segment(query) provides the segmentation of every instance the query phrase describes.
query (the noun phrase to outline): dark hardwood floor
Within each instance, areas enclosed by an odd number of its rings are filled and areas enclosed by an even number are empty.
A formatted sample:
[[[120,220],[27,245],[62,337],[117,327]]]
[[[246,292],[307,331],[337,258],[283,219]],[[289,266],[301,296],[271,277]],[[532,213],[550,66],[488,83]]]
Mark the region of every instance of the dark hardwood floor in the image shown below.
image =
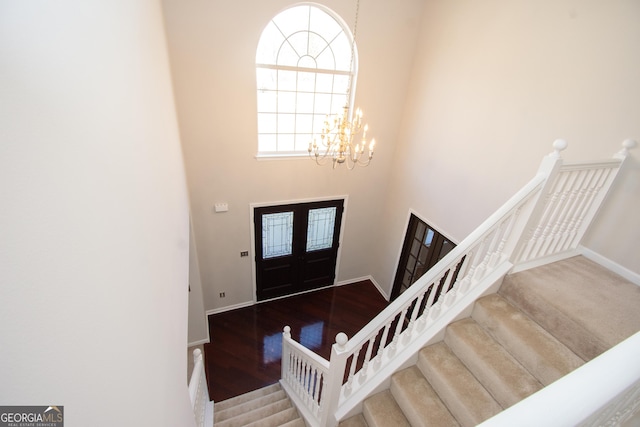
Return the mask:
[[[206,370],[210,397],[215,401],[220,401],[278,382],[280,378],[281,339],[283,327],[287,325],[291,327],[292,337],[328,360],[337,333],[345,332],[350,338],[389,304],[369,280],[352,284],[320,290],[209,316],[210,343],[204,345]]]

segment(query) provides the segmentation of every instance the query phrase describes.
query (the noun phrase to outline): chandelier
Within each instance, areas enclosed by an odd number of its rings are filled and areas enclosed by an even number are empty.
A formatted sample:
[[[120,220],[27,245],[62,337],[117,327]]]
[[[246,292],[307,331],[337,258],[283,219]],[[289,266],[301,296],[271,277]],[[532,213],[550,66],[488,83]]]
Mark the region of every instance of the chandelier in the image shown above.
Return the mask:
[[[351,50],[351,60],[349,80],[347,88],[347,103],[343,108],[342,114],[327,115],[319,137],[315,137],[309,144],[308,151],[310,156],[319,165],[323,165],[331,161],[334,170],[338,165],[345,164],[348,170],[352,170],[356,165],[368,166],[372,159],[376,140],[372,139],[367,143],[367,137],[368,125],[362,123],[363,114],[361,109],[357,109],[353,118],[351,118],[351,111],[348,102],[352,86],[354,52],[359,10],[359,0],[356,1],[356,9],[355,20]]]
[[[315,137],[308,147],[309,155],[320,165],[325,164],[330,158],[334,169],[337,165],[345,163],[349,170],[353,169],[356,165],[367,166],[373,158],[375,142],[373,138],[367,145],[366,134],[369,126],[362,123],[362,111],[358,108],[353,119],[349,120],[349,107],[345,104],[342,115],[327,116],[320,136],[320,143]],[[368,144],[368,151],[365,156],[365,149]],[[360,134],[361,138],[357,141]]]

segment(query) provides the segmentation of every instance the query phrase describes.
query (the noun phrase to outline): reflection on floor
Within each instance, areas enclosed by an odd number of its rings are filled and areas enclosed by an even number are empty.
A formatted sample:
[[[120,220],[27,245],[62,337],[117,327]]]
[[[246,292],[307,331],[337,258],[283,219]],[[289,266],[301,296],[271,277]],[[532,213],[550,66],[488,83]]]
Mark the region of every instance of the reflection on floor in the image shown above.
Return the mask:
[[[210,397],[217,402],[277,382],[280,378],[281,338],[283,326],[291,326],[292,338],[329,360],[331,347],[337,333],[344,332],[351,337],[389,304],[369,280],[353,284],[325,289],[283,299],[262,303],[249,307],[209,316],[210,343],[204,345],[206,366]]]

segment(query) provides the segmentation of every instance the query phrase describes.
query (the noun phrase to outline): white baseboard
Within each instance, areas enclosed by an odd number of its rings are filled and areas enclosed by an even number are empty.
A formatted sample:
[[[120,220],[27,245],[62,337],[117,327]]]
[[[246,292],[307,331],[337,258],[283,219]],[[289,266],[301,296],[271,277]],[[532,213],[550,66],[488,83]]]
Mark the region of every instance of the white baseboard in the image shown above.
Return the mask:
[[[367,276],[347,280],[338,282],[335,286],[342,286],[351,284],[367,280],[371,281],[374,285],[380,294],[388,301],[389,301],[390,297],[386,292],[384,292],[380,286],[374,279],[371,275]]]
[[[382,296],[389,302],[389,295],[386,294],[371,275],[363,277],[351,279],[338,282],[334,285],[323,288],[314,289],[296,294],[284,296],[260,302],[265,302],[280,299],[311,292],[335,286],[343,286],[367,280],[371,281]],[[213,314],[217,314],[237,309],[251,306],[259,302],[251,301],[232,305],[214,309],[206,310],[205,314],[208,316]]]
[[[204,344],[208,344],[210,342],[210,338],[205,338],[207,339],[204,339],[188,343],[188,347],[192,347]]]
[[[634,272],[601,255],[585,247],[581,246],[580,245],[579,249],[583,256],[597,263],[630,281],[631,282],[639,286],[640,286],[640,274]]]
[[[223,313],[224,312],[247,307],[254,305],[254,301],[252,301],[248,302],[240,303],[220,308],[207,310],[205,313],[207,316],[213,314]]]

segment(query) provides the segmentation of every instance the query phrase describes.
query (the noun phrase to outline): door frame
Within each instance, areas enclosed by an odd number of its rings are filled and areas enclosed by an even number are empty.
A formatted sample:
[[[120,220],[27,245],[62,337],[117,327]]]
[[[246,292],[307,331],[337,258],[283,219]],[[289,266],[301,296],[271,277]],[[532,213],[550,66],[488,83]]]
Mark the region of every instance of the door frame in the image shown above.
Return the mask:
[[[250,251],[251,267],[253,294],[253,302],[254,304],[288,297],[294,295],[315,291],[324,288],[318,288],[301,292],[294,294],[278,297],[266,300],[258,301],[257,294],[256,260],[255,262],[256,253],[255,249],[256,245],[256,240],[254,220],[254,208],[284,205],[331,201],[332,200],[343,200],[343,205],[342,220],[339,234],[337,255],[336,262],[334,283],[326,287],[335,286],[337,282],[342,250],[342,246],[344,231],[346,224],[346,217],[348,206],[348,195],[337,195],[335,196],[329,196],[312,198],[283,200],[266,202],[257,202],[249,204],[249,224],[251,240]]]
[[[449,233],[440,232],[441,227],[426,219],[426,217],[422,215],[412,208],[409,208],[399,241],[398,250],[390,280],[390,284],[388,296],[387,300],[391,301],[391,297],[393,292],[393,288],[398,267],[402,257],[402,253],[407,231],[411,220],[412,215],[416,216],[417,218],[431,227],[438,230],[438,232],[452,242],[457,246],[460,242],[451,238]]]

